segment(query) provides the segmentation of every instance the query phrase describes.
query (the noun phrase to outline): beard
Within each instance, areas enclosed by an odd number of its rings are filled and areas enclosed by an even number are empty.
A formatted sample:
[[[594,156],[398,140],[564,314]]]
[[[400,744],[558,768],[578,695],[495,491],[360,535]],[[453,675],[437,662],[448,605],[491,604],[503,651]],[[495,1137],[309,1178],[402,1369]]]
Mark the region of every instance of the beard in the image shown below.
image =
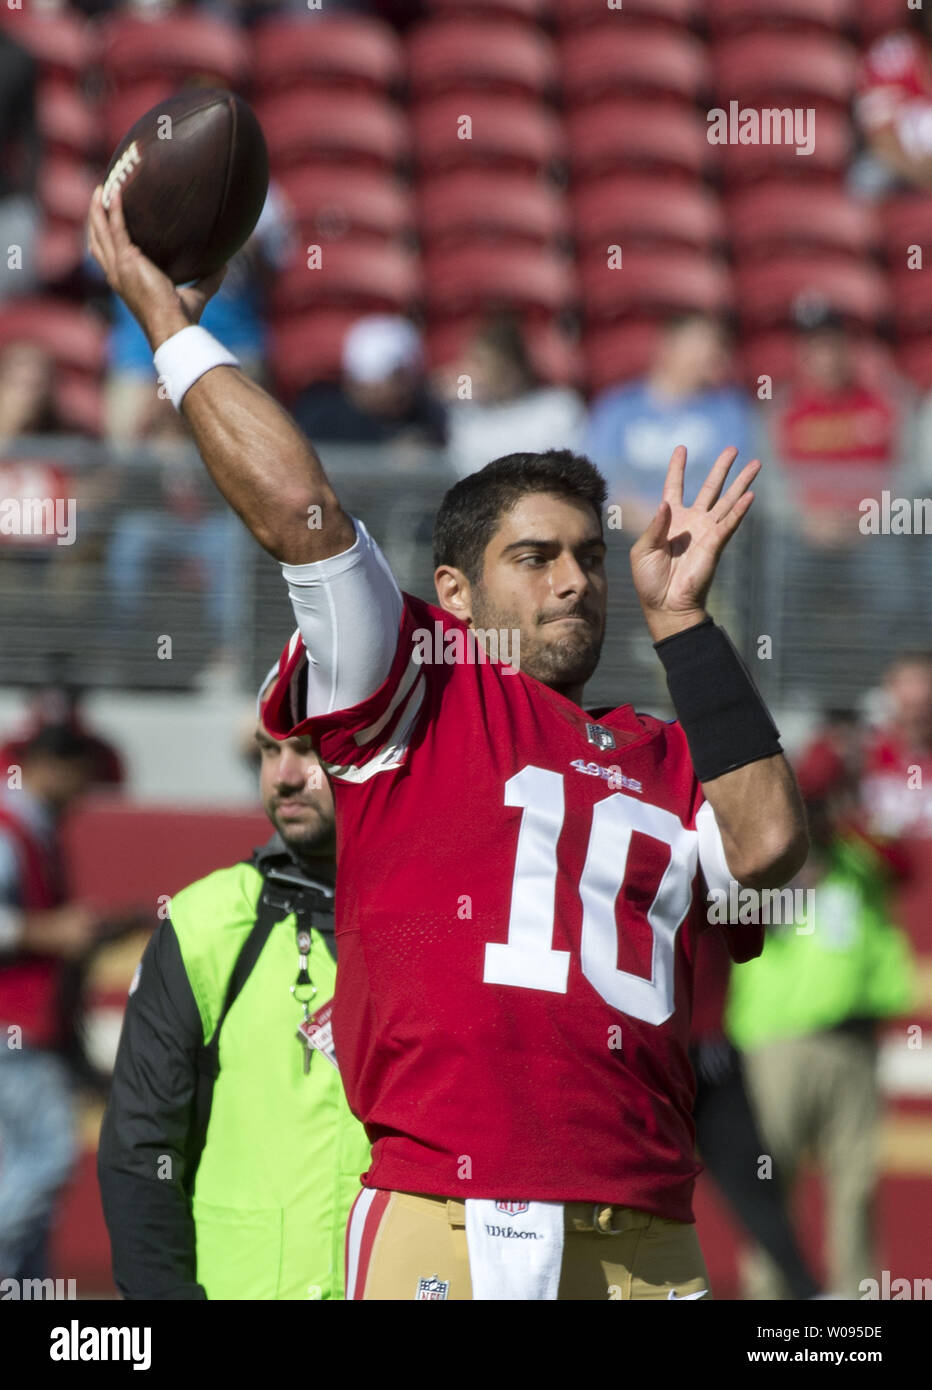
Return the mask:
[[[297,823],[280,818],[272,809],[268,814],[276,831],[292,855],[299,861],[316,858],[335,856],[336,846],[335,830],[332,824],[326,824],[318,814],[306,822]]]
[[[520,669],[549,687],[558,691],[584,685],[597,668],[604,638],[604,619],[590,608],[578,606],[561,613],[535,612],[530,623],[522,625],[515,613],[504,610],[491,603],[481,588],[473,588],[473,625],[477,628],[520,633]],[[568,630],[552,626],[549,620],[558,617],[580,616],[588,620],[585,625],[574,626]]]

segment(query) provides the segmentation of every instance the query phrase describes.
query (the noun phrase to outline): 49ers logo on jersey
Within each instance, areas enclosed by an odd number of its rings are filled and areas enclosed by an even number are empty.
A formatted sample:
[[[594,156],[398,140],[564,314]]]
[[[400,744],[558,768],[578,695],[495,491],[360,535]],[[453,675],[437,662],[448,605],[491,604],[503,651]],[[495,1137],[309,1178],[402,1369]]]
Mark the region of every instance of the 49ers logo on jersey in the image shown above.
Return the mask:
[[[495,1208],[504,1214],[511,1216],[521,1215],[529,1210],[529,1202],[513,1201],[495,1201]]]

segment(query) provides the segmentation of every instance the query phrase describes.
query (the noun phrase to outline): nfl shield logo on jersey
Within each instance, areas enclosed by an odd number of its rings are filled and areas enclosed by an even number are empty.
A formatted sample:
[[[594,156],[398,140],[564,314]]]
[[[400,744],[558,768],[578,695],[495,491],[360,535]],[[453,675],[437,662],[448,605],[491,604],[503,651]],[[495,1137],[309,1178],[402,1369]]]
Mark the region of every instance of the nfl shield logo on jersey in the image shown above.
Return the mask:
[[[601,750],[607,750],[616,748],[614,734],[608,729],[598,724],[587,723],[586,728],[588,741],[596,746]]]
[[[421,1278],[418,1283],[415,1300],[448,1300],[449,1281],[442,1281],[436,1275],[428,1278]]]
[[[495,1201],[496,1210],[510,1216],[515,1216],[520,1215],[528,1211],[529,1207],[529,1202],[513,1201]]]

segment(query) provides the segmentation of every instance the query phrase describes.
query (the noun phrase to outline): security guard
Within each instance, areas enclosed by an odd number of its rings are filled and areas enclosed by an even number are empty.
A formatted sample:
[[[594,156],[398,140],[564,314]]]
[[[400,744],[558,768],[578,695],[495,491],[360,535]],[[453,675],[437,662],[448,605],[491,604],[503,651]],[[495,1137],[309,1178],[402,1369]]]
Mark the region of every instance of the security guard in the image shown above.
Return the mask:
[[[261,798],[277,834],[248,861],[215,872],[181,891],[144,953],[129,999],[98,1156],[99,1178],[118,1288],[128,1299],[330,1299],[344,1295],[343,1244],[347,1215],[369,1157],[368,1140],[347,1107],[330,1039],[329,1004],[335,983],[333,802],[329,786],[308,738],[274,741],[261,722],[261,696],[256,738],[261,755]]]

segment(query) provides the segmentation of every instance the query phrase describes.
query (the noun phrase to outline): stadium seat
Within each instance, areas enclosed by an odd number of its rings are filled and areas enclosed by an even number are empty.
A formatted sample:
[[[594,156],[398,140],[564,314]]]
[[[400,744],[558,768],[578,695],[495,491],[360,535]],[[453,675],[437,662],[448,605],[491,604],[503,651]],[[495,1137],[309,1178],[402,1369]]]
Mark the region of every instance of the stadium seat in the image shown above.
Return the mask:
[[[896,352],[896,358],[899,369],[915,387],[924,392],[932,391],[932,341],[926,333],[920,336],[900,342]]]
[[[608,18],[604,23],[567,34],[560,47],[562,86],[566,101],[572,106],[595,101],[607,95],[658,94],[695,102],[708,85],[707,47],[692,34],[625,22],[623,26]],[[650,121],[652,113],[645,110],[642,119]]]
[[[882,202],[879,212],[882,242],[890,266],[894,268],[906,266],[910,247],[920,246],[925,261],[932,262],[932,201],[927,193],[916,192],[894,196]]]
[[[522,98],[471,96],[466,111],[458,97],[445,97],[418,104],[410,111],[417,162],[422,173],[437,173],[466,165],[484,165],[535,173],[545,170],[563,154],[563,133],[561,125],[548,109]]]
[[[99,438],[103,433],[105,421],[105,404],[103,387],[99,379],[67,367],[62,367],[56,376],[55,391],[56,406],[66,427],[77,433]]]
[[[799,32],[809,28],[819,28],[834,33],[844,33],[850,26],[863,0],[759,0],[753,7],[748,5],[746,0],[706,0],[705,20],[712,35],[758,30],[769,24],[791,27]]]
[[[699,252],[636,249],[622,254],[621,268],[611,269],[605,252],[587,255],[580,263],[580,279],[587,324],[631,314],[645,316],[693,309],[709,312],[723,312],[731,308],[732,296],[730,276],[725,262]]]
[[[407,187],[392,176],[379,170],[320,165],[315,167],[298,165],[284,171],[277,181],[295,216],[299,234],[304,238],[333,240],[346,236],[374,235],[385,238],[403,237],[414,231],[415,220],[413,200]]]
[[[556,321],[534,321],[530,319],[523,327],[528,352],[538,377],[547,384],[579,386],[584,373],[582,359],[577,345],[569,339]],[[426,356],[430,369],[444,368],[456,364],[481,322],[481,316],[467,315],[428,321],[425,336]]]
[[[506,94],[543,96],[555,86],[557,70],[556,56],[552,43],[540,30],[528,25],[502,20],[484,21],[471,15],[467,17],[429,19],[416,26],[407,37],[406,51],[410,89],[416,97],[423,98],[453,91],[494,91]]]
[[[515,246],[482,244],[426,253],[424,264],[425,299],[430,315],[456,315],[489,309],[510,308],[519,313],[531,311],[552,316],[573,304],[575,287],[573,264],[551,252]]]
[[[733,244],[738,255],[775,248],[809,250],[822,247],[858,256],[868,254],[877,243],[878,229],[873,208],[841,188],[810,187],[786,180],[757,185],[738,192],[727,201],[727,213]]]
[[[816,136],[811,153],[797,156],[795,146],[788,144],[728,144],[714,147],[721,164],[721,172],[726,183],[731,186],[766,178],[781,177],[807,183],[817,181],[841,185],[851,157],[854,141],[848,112],[816,103],[813,107]]]
[[[890,286],[893,298],[895,324],[898,333],[904,336],[929,332],[932,328],[932,292],[930,288],[928,271],[904,267],[892,269],[890,276]]]
[[[52,298],[31,298],[6,303],[0,306],[0,347],[11,341],[22,340],[38,343],[49,353],[58,365],[74,368],[92,375],[103,371],[106,359],[106,330],[102,322],[88,311]]]
[[[37,241],[36,258],[40,283],[47,291],[56,286],[61,286],[72,277],[81,265],[85,252],[85,240],[83,227],[46,223],[40,230]]]
[[[60,155],[93,159],[99,152],[99,124],[91,107],[80,93],[61,86],[40,83],[37,102],[37,120],[44,147],[43,153],[46,157]]]
[[[890,299],[885,276],[868,262],[860,264],[839,260],[835,254],[826,252],[818,255],[787,254],[777,257],[750,257],[737,264],[735,274],[737,308],[746,326],[760,328],[789,323],[796,298],[809,293],[822,297],[840,312],[855,321],[873,327],[888,314]]]
[[[38,180],[38,193],[40,203],[49,222],[83,228],[86,222],[93,192],[98,180],[85,162],[59,156],[46,158],[40,165]]]
[[[719,199],[701,182],[685,182],[681,179],[617,174],[585,183],[576,189],[572,203],[577,242],[581,249],[598,246],[668,243],[704,250],[712,249],[726,241],[725,221]]]
[[[404,63],[401,43],[394,31],[380,20],[349,14],[341,14],[310,23],[307,18],[285,17],[266,20],[252,31],[254,89],[257,93],[270,94],[303,85],[334,84],[387,92],[399,85],[404,73]]]
[[[339,379],[341,371],[343,342],[350,326],[360,316],[355,309],[312,309],[272,320],[270,328],[270,363],[276,387],[287,403],[303,388],[314,382]]]
[[[206,14],[177,12],[146,20],[134,15],[117,15],[105,22],[102,29],[100,61],[105,78],[117,87],[127,87],[138,81],[159,76],[175,85],[189,78],[207,78],[213,83],[238,89],[249,78],[250,46],[237,27]]]
[[[693,176],[700,175],[713,158],[713,148],[708,144],[706,123],[697,112],[678,106],[651,106],[648,120],[644,104],[636,99],[608,98],[598,103],[571,111],[567,118],[567,135],[571,168],[575,178],[600,177],[611,170],[628,168],[658,172],[684,171]]]
[[[755,32],[723,39],[711,45],[711,66],[715,101],[726,110],[731,100],[751,106],[805,102],[810,106],[816,101],[846,106],[853,94],[858,54],[853,46],[836,34],[800,34],[775,30]]]
[[[264,130],[273,171],[304,162],[336,160],[374,167],[393,168],[407,155],[409,142],[408,124],[401,109],[387,100],[368,94],[341,92],[328,93],[318,90],[305,93],[295,92],[265,99],[256,103],[256,112]]]
[[[141,81],[128,88],[111,92],[106,98],[103,114],[103,126],[105,134],[107,158],[114,151],[124,136],[140,117],[158,103],[175,94],[177,87],[170,81],[157,77]]]
[[[912,12],[907,9],[902,0],[857,0],[856,13],[855,17],[862,41],[869,42],[884,34],[908,28]]]
[[[421,182],[417,189],[420,234],[424,245],[489,239],[550,244],[567,234],[568,220],[564,201],[553,186],[528,175],[523,177],[484,169],[465,169]]]
[[[410,252],[389,244],[374,244],[370,238],[359,240],[347,239],[322,245],[319,268],[309,268],[304,248],[300,249],[291,262],[274,280],[270,297],[271,312],[280,317],[311,307],[352,308],[358,313],[408,311],[420,295],[420,278],[417,258]]]
[[[586,390],[593,395],[643,375],[650,364],[662,331],[662,322],[655,318],[628,319],[622,324],[614,324],[588,328],[583,338],[583,351],[586,373]]]
[[[756,391],[761,375],[770,377],[774,394],[790,386],[796,378],[797,336],[792,329],[778,329],[745,337],[736,356],[742,373],[742,384],[752,391]],[[866,384],[888,387],[895,374],[895,365],[890,349],[883,340],[869,334],[855,336],[852,340],[852,352],[859,378]]]
[[[91,67],[96,55],[97,46],[95,29],[76,13],[65,10],[61,12],[31,13],[28,4],[18,9],[3,4],[0,8],[0,27],[38,60],[43,81],[77,86]]]
[[[623,0],[617,10],[609,11],[606,0],[560,0],[553,8],[554,21],[562,29],[576,31],[586,24],[604,24],[607,13],[624,23],[631,18],[647,19],[679,28],[686,26],[701,18],[707,0]]]

